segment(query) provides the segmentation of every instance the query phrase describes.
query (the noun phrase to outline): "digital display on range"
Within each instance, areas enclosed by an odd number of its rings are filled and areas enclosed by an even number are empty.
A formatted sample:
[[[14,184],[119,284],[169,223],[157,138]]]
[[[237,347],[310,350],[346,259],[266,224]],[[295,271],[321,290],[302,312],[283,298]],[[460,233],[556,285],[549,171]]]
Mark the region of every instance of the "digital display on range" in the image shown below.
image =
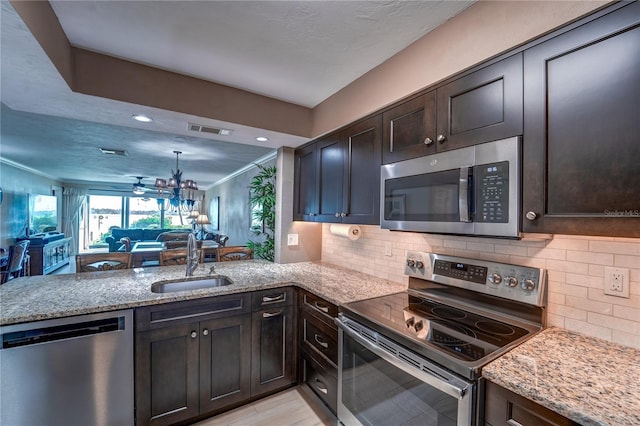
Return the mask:
[[[436,260],[434,266],[434,273],[440,275],[476,283],[481,284],[486,284],[487,268],[479,266],[440,260]]]

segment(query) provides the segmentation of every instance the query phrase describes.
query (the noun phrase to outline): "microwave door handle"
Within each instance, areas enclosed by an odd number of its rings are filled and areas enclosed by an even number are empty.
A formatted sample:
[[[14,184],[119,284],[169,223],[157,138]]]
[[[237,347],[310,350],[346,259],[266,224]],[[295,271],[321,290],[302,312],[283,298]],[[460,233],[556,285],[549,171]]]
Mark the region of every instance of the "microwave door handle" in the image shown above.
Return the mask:
[[[459,190],[459,204],[460,222],[470,222],[469,188],[469,171],[470,167],[460,167]]]

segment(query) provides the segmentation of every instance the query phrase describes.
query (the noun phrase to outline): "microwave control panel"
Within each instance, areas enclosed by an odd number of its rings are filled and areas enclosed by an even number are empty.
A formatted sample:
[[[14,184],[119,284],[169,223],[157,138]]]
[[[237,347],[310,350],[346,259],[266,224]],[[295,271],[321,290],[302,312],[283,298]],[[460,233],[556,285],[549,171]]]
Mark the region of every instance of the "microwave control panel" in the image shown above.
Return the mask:
[[[474,167],[474,179],[476,187],[475,213],[474,222],[497,223],[509,223],[509,161],[502,162],[479,165]]]

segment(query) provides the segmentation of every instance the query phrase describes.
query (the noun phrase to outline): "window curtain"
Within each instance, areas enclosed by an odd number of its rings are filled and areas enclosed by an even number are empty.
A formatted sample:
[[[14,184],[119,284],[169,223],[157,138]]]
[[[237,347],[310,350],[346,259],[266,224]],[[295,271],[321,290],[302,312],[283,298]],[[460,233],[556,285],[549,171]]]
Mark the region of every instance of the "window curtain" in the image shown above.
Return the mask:
[[[62,203],[62,223],[63,231],[66,237],[71,237],[70,248],[70,255],[77,254],[79,245],[79,221],[80,211],[86,200],[87,191],[84,189],[71,187],[69,188],[65,187],[63,190]]]

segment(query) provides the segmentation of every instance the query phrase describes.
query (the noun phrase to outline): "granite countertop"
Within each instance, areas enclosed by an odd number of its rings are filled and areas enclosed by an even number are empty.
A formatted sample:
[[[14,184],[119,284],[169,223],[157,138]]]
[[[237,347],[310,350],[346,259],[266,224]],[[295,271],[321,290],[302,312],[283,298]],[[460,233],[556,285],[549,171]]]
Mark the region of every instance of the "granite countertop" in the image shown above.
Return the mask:
[[[229,286],[171,293],[157,294],[150,291],[151,284],[157,281],[184,278],[185,266],[142,268],[126,270],[26,277],[15,279],[0,287],[0,325],[4,325],[69,316],[115,310],[227,294],[293,285],[310,291],[337,305],[353,301],[404,291],[407,286],[321,262],[307,262],[288,264],[276,264],[259,260],[215,263],[216,273],[227,276],[235,283]],[[193,276],[206,276],[211,264],[201,264]]]
[[[517,394],[521,395],[574,421],[584,425],[640,425],[640,350],[557,328],[549,328],[483,368],[483,377]]]

